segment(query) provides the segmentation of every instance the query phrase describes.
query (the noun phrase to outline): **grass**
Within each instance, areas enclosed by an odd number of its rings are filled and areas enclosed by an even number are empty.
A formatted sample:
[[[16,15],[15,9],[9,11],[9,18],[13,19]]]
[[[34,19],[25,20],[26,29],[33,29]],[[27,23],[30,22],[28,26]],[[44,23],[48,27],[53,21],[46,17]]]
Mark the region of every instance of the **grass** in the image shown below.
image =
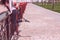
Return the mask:
[[[54,9],[52,9],[52,4],[48,4],[50,3],[46,4],[44,2],[43,6],[42,3],[33,3],[39,6],[41,6],[47,9],[58,12],[60,13],[60,3],[56,3],[54,6]]]

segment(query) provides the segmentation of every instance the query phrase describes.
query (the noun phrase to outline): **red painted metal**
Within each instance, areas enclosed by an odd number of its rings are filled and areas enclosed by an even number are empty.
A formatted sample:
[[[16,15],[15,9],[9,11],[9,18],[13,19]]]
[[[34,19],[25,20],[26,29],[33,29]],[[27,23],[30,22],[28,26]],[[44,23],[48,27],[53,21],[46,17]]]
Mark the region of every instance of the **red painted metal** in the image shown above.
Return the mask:
[[[25,2],[21,2],[20,5],[20,19],[24,18],[23,17],[23,15],[25,11],[27,3]]]

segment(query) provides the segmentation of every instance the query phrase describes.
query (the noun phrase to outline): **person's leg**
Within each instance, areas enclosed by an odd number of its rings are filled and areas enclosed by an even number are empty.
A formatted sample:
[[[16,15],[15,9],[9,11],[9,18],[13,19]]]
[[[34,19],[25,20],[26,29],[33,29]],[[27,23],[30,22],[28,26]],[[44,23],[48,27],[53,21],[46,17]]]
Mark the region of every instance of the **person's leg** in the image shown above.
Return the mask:
[[[13,9],[12,14],[13,26],[13,32],[17,32],[17,26],[18,28],[17,23],[17,18],[16,17],[18,13],[18,10],[14,10]]]

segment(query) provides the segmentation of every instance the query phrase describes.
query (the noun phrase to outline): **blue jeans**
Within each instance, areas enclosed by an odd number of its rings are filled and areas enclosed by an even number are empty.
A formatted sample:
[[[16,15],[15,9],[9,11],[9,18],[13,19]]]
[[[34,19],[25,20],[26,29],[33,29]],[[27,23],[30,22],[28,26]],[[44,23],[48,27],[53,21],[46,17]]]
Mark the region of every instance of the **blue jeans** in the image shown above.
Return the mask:
[[[12,19],[12,25],[11,30],[12,28],[11,32],[12,30],[12,36],[16,30],[17,26],[16,24],[17,24],[16,16],[18,12],[18,10],[13,10],[12,13],[11,19],[12,17],[11,21]]]

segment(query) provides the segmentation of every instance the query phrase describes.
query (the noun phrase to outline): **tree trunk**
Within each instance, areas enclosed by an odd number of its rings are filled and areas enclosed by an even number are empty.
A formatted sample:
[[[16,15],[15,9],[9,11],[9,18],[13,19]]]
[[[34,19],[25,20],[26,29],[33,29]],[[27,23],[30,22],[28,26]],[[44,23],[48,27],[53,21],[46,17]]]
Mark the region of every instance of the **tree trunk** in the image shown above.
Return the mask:
[[[43,4],[43,0],[41,0],[42,6]]]
[[[52,0],[52,9],[54,9],[55,0]]]

